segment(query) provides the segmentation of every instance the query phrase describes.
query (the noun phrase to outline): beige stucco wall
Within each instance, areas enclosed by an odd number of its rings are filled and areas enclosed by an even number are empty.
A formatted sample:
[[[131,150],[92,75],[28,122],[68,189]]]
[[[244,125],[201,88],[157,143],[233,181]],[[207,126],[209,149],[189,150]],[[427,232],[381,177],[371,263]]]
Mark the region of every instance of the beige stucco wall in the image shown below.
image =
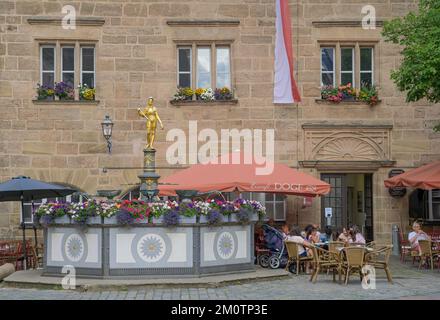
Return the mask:
[[[273,106],[272,101],[273,79],[274,23],[275,13],[274,0],[122,1],[0,1],[0,181],[21,174],[48,181],[69,183],[93,194],[99,189],[127,189],[137,182],[138,169],[125,169],[102,171],[103,167],[140,167],[142,163],[141,151],[144,138],[144,122],[137,117],[136,109],[149,96],[153,96],[166,129],[158,132],[156,147],[158,166],[166,165],[165,152],[170,143],[165,140],[167,129],[188,127],[188,120],[198,120],[199,128],[276,128],[276,160],[294,166],[304,158],[302,123],[326,121],[335,124],[359,123],[392,125],[391,158],[397,167],[408,168],[440,157],[440,135],[432,132],[433,123],[440,118],[440,108],[423,101],[408,105],[389,79],[390,70],[397,66],[400,58],[398,48],[382,41],[379,30],[363,30],[357,27],[317,28],[311,25],[313,21],[360,20],[363,1],[291,1],[295,54],[298,58],[298,84],[304,101],[298,106]],[[177,40],[232,40],[233,85],[238,99],[238,105],[188,106],[174,106],[168,103],[176,88],[176,44]],[[97,104],[36,104],[32,102],[39,77],[39,39],[68,39],[97,41]],[[317,104],[314,100],[320,97],[320,43],[335,40],[376,42],[376,81],[379,88],[381,102],[378,106]],[[390,198],[382,183],[390,168],[383,168],[374,172],[374,227],[377,238],[389,242],[392,223],[407,223],[407,200]],[[58,25],[30,25],[26,18],[40,16],[60,17],[61,5],[72,4],[80,17],[105,17],[105,24],[101,26],[78,26],[76,30],[65,31]],[[320,201],[314,201],[311,208],[301,208],[302,199],[289,198],[288,221],[302,225],[320,220]],[[385,20],[415,8],[414,1],[370,1],[376,8],[378,20]],[[18,225],[18,204],[0,204],[0,237],[14,236]],[[170,19],[239,19],[239,26],[217,27],[173,27],[166,24]],[[101,133],[100,123],[107,113],[114,120],[113,155],[106,154],[106,145]],[[319,177],[319,172],[312,168],[304,170]],[[171,170],[158,170],[163,177]]]

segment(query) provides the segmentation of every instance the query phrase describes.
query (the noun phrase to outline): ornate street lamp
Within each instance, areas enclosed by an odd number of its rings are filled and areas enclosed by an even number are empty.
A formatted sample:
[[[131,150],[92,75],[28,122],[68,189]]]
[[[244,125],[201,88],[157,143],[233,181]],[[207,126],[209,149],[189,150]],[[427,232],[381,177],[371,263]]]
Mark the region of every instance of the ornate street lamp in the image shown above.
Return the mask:
[[[103,135],[107,142],[107,145],[109,154],[111,154],[112,143],[111,139],[112,135],[112,131],[114,123],[112,121],[109,115],[106,115],[105,118],[101,124],[102,128]]]

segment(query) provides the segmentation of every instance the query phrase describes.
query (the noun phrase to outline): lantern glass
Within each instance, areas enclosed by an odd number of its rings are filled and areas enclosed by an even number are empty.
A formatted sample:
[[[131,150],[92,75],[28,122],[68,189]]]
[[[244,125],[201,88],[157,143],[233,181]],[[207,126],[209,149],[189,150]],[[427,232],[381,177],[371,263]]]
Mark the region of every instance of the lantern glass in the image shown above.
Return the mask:
[[[108,115],[106,115],[104,121],[101,123],[102,127],[103,134],[106,140],[108,140],[112,135],[112,131],[113,123]]]

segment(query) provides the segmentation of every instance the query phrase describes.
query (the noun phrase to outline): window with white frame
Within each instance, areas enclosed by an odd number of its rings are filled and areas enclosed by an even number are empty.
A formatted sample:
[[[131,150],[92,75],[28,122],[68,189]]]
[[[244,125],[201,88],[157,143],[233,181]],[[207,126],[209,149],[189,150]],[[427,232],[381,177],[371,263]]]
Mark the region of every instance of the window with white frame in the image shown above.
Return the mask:
[[[360,50],[360,76],[361,86],[364,87],[368,87],[374,85],[373,68],[374,68],[373,51],[374,49],[371,47],[361,47]]]
[[[191,87],[192,89],[203,88],[218,88],[227,87],[231,90],[231,58],[230,45],[220,44],[214,44],[202,44],[180,45],[177,48],[177,72],[178,76],[177,83],[178,87]]]
[[[321,86],[335,86],[335,49],[331,47],[326,48],[322,47],[324,48],[321,48]]]
[[[74,87],[75,61],[75,47],[73,46],[64,46],[60,48],[62,53],[61,56],[62,56],[61,63],[61,77],[62,81],[68,85],[73,88]]]
[[[354,69],[355,60],[354,62],[354,48],[349,48],[351,47],[345,48],[341,48],[341,60],[340,81],[340,85],[344,85],[351,84],[354,88],[355,86]]]
[[[94,88],[95,86],[95,49],[96,48],[87,46],[87,47],[83,46],[82,48],[81,46],[81,78],[80,83],[84,85],[86,85],[90,88]]]
[[[245,192],[241,194],[242,198],[249,200],[255,200],[261,202],[266,208],[266,213],[268,218],[277,221],[286,221],[286,198],[283,194],[261,193],[257,193]]]
[[[40,47],[40,83],[44,86],[53,88],[55,80],[55,67],[56,63],[55,61],[56,57],[55,52],[55,46],[51,45],[44,45]]]
[[[55,84],[61,81],[76,89],[80,84],[85,84],[90,88],[96,88],[96,49],[94,43],[84,43],[80,41],[67,42],[61,41],[55,41],[52,43],[41,43],[40,48],[40,84],[52,88]]]
[[[351,83],[353,87],[361,88],[362,87],[370,87],[375,84],[374,81],[374,46],[356,43],[351,44],[347,44],[336,44],[333,46],[326,45],[321,47],[321,87],[330,86],[336,87],[342,85],[346,85]]]
[[[192,87],[192,81],[191,77],[192,71],[192,48],[190,47],[179,47],[178,50],[178,86],[183,87]]]

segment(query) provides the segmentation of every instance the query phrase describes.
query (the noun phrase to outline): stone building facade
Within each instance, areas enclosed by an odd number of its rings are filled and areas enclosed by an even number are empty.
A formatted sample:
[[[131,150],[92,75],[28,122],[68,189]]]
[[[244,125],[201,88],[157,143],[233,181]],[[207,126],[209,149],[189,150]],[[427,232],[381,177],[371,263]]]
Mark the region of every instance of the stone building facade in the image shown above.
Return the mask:
[[[333,213],[344,215],[342,223],[355,222],[347,211],[367,211],[370,225],[365,224],[374,239],[385,242],[390,241],[392,224],[408,227],[408,198],[391,198],[383,182],[392,168],[408,169],[440,158],[440,136],[432,131],[433,124],[440,119],[440,107],[423,101],[409,105],[390,79],[390,72],[400,61],[399,48],[384,41],[380,34],[382,22],[416,9],[416,0],[374,0],[369,2],[376,10],[376,29],[361,28],[363,0],[337,0],[329,1],[305,0],[289,1],[292,18],[294,54],[297,58],[296,77],[303,101],[296,105],[274,105],[272,101],[275,24],[275,0],[173,0],[53,1],[1,0],[0,5],[0,182],[20,174],[47,181],[70,184],[91,195],[100,189],[121,189],[126,191],[136,186],[142,161],[142,148],[145,138],[145,122],[139,118],[136,109],[146,103],[146,98],[152,95],[166,129],[159,130],[156,145],[158,166],[166,167],[165,154],[170,142],[165,141],[167,130],[174,128],[188,129],[189,120],[198,120],[198,128],[275,129],[275,160],[332,182],[345,196],[337,195],[326,204],[318,199],[307,205],[298,197],[288,197],[286,221],[302,225],[319,222],[324,225],[324,206],[333,207]],[[212,58],[217,47],[229,48],[230,61],[229,76],[236,100],[228,102],[200,103],[170,103],[178,82],[178,51],[180,47],[191,48],[194,54],[198,47],[211,48]],[[332,48],[335,85],[345,69],[341,68],[341,48],[351,48],[353,82],[358,83],[365,77],[361,59],[362,48],[372,48],[370,65],[371,77],[379,92],[380,103],[373,107],[357,102],[334,104],[321,100],[321,80],[322,48]],[[75,86],[88,77],[81,66],[83,47],[92,49],[93,80],[96,91],[96,101],[36,101],[36,85],[42,81],[44,70],[49,78],[59,82],[70,71]],[[0,203],[0,237],[16,237],[20,221],[18,203]],[[101,123],[106,114],[114,121],[112,155],[107,153],[107,145],[101,131]],[[65,4],[76,8],[76,29],[64,29],[61,24]],[[42,67],[41,56],[44,46],[53,47],[53,66]],[[62,51],[65,46],[72,48],[74,63],[72,69],[62,66]],[[198,78],[193,64],[191,76],[193,88]],[[159,175],[166,176],[174,169],[159,169]],[[350,205],[344,198],[351,187]],[[190,64],[197,63],[193,53]]]

